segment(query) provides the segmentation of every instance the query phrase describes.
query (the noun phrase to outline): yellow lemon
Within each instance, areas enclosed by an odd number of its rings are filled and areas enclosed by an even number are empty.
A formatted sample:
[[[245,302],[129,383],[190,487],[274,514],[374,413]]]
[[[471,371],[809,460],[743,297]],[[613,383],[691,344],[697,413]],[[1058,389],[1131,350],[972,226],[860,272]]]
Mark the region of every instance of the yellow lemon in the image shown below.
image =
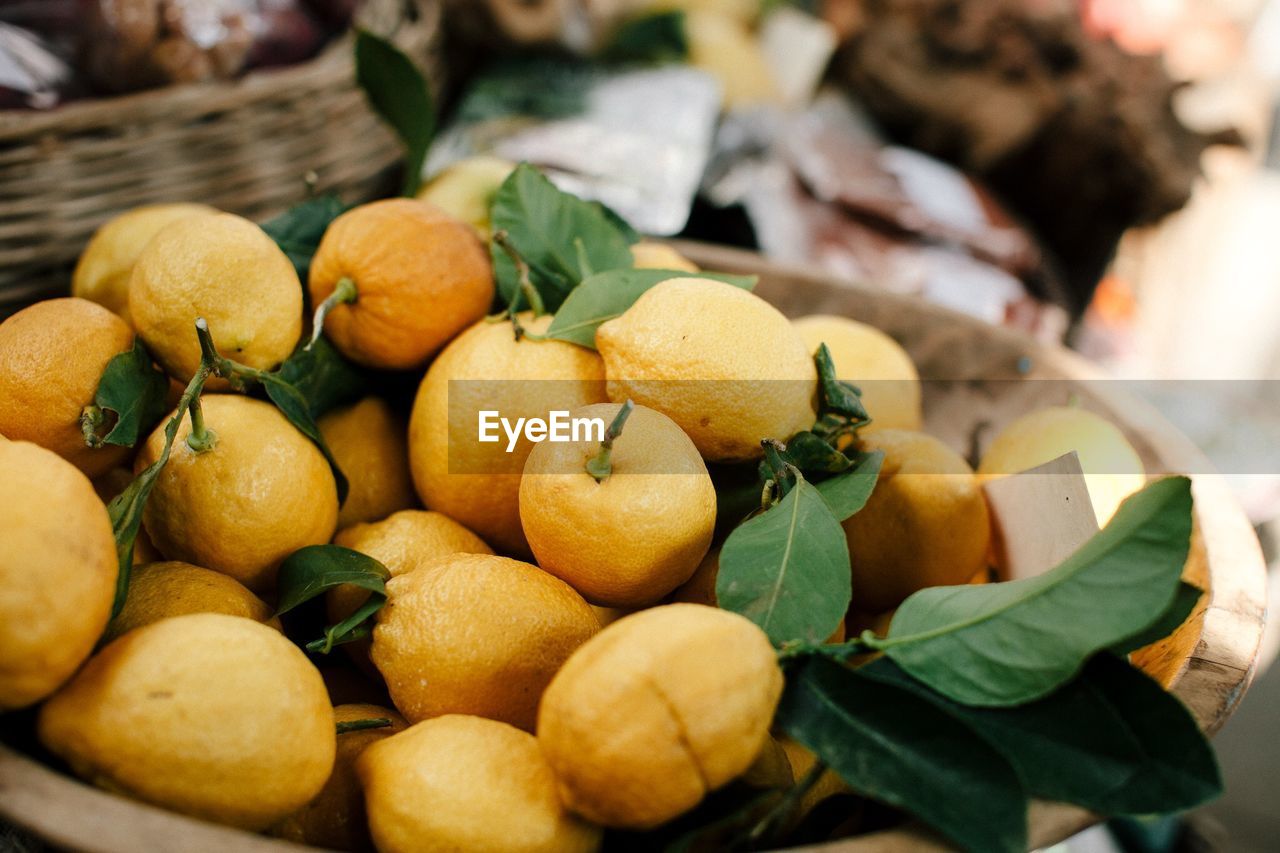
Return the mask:
[[[764,747],[783,681],[772,646],[762,631],[742,616],[714,608],[690,604],[671,604],[638,612],[615,622],[572,654],[544,693],[538,717],[538,740],[558,780],[562,797],[569,809],[606,826],[640,829],[655,827],[693,808],[707,794],[747,771]]]
[[[272,834],[300,844],[335,850],[368,850],[373,848],[368,831],[363,791],[356,773],[356,760],[372,745],[406,729],[408,725],[399,715],[387,708],[370,704],[345,704],[333,707],[334,718],[337,724],[380,719],[390,721],[390,726],[349,731],[337,735],[336,756],[332,773],[322,789],[308,804],[272,828]]]
[[[520,514],[525,534],[540,567],[570,584],[591,603],[615,607],[637,607],[654,603],[689,578],[709,546],[715,527],[716,494],[706,467],[690,439],[667,416],[642,406],[632,410],[621,435],[613,442],[610,475],[598,482],[585,467],[600,451],[600,441],[546,442],[536,445],[528,457],[520,485]],[[570,418],[595,418],[605,425],[611,424],[621,405],[599,404],[572,411]]]
[[[847,537],[852,567],[853,609],[874,614],[893,608],[913,592],[928,586],[964,584],[985,566],[990,540],[990,527],[987,506],[976,476],[965,460],[937,439],[922,433],[898,430],[879,430],[864,437],[862,450],[885,452],[880,478],[865,507],[843,523]]]
[[[302,652],[278,631],[243,617],[205,613],[173,617],[127,633],[104,648],[60,691],[43,706],[37,723],[41,743],[68,762],[76,774],[98,785],[178,812],[250,830],[260,830],[303,806],[319,792],[333,768],[335,749],[334,718],[321,677]]]
[[[862,400],[873,421],[868,430],[889,428],[919,430],[922,425],[921,387],[918,373],[909,355],[893,338],[876,328],[847,318],[829,315],[814,315],[796,319],[794,323],[810,352],[815,352],[823,342],[828,346],[838,378],[860,386]]]
[[[515,423],[518,418],[547,418],[551,410],[571,410],[606,401],[603,363],[593,351],[563,341],[516,340],[512,324],[480,322],[459,336],[432,363],[419,387],[409,427],[410,462],[414,483],[425,506],[454,518],[506,554],[529,555],[519,516],[519,478],[533,444],[523,437],[509,454],[505,436],[490,444],[478,441],[478,419],[480,411],[493,411]],[[519,321],[529,333],[544,333],[552,318],[520,314]]]
[[[0,711],[23,707],[45,698],[69,678],[91,652],[110,616],[117,578],[117,560],[110,518],[87,478],[73,466],[50,451],[24,441],[0,441],[0,569]]]
[[[495,719],[532,730],[540,694],[568,656],[600,629],[597,618],[586,602],[565,583],[529,564],[502,557],[454,553],[387,582],[388,602],[378,614],[370,656],[383,676],[397,709],[412,722],[451,713],[463,713]]]
[[[1145,483],[1145,470],[1140,457],[1119,429],[1101,416],[1076,407],[1050,407],[1024,415],[1002,429],[988,447],[980,462],[978,473],[985,480],[1019,472],[1036,467],[1073,451],[1077,453],[1099,526],[1107,523],[1126,497],[1142,488]]]
[[[194,613],[220,613],[247,618],[280,629],[280,624],[267,604],[235,580],[223,574],[182,562],[168,561],[136,566],[131,571],[125,605],[107,627],[103,640],[109,641],[129,631],[167,618]]]
[[[229,213],[188,215],[165,226],[148,242],[135,263],[129,286],[129,311],[135,328],[157,360],[173,377],[186,382],[195,372],[202,356],[194,324],[199,317],[207,320],[218,353],[255,369],[270,369],[289,357],[302,335],[302,288],[292,262],[258,225]]]
[[[129,284],[133,268],[144,247],[163,228],[174,221],[196,214],[207,214],[217,212],[212,208],[202,204],[170,203],[137,207],[116,216],[100,227],[89,241],[79,259],[72,276],[72,295],[97,303],[129,321],[128,299]]]
[[[703,457],[712,461],[750,460],[762,456],[761,439],[785,440],[814,424],[817,370],[799,334],[779,311],[747,290],[709,279],[681,278],[665,281],[648,290],[621,316],[599,326],[595,340],[604,362],[610,399],[618,403],[630,399],[668,415],[693,441]]]
[[[332,472],[320,451],[271,404],[234,394],[216,394],[203,397],[202,406],[206,425],[217,436],[213,448],[196,453],[185,440],[192,430],[189,417],[182,420],[168,463],[160,472],[144,511],[144,524],[154,544],[167,558],[187,562],[227,574],[256,592],[273,588],[279,562],[302,546],[328,543],[336,527],[337,495]],[[139,472],[157,460],[164,446],[163,426],[152,433],[140,450],[134,466]]]
[[[418,199],[435,205],[454,218],[472,226],[483,240],[488,240],[490,235],[490,206],[493,196],[516,166],[509,161],[489,156],[474,156],[453,163],[431,178],[416,194]]]
[[[569,815],[557,798],[555,780],[534,736],[501,722],[463,715],[448,715],[422,722],[371,746],[359,757],[357,768],[364,787],[370,831],[380,853],[590,853],[600,846],[600,830]]]
[[[775,103],[780,99],[780,93],[758,39],[747,23],[739,18],[718,10],[697,8],[687,11],[685,26],[690,64],[715,77],[723,88],[725,107],[729,109],[758,104]]]
[[[110,445],[94,448],[87,447],[80,422],[83,409],[93,403],[102,374],[111,358],[132,348],[134,334],[124,321],[99,305],[75,297],[36,302],[0,323],[0,431],[12,440],[30,441],[54,451],[93,478],[124,461],[129,448]]]
[[[674,270],[696,273],[700,270],[694,263],[683,256],[674,248],[664,243],[643,240],[631,246],[635,269],[651,269]]]
[[[394,512],[412,507],[417,501],[409,471],[406,426],[385,401],[376,397],[366,397],[354,405],[327,413],[319,419],[318,426],[326,443],[349,482],[349,492],[338,513],[338,529],[358,523],[380,520]]]

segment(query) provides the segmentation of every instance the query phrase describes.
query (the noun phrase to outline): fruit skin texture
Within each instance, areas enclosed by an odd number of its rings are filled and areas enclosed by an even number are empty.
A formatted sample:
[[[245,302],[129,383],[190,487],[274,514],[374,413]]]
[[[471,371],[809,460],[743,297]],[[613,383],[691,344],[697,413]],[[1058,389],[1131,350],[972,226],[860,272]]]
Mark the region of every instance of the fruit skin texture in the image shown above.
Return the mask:
[[[133,268],[142,251],[153,236],[170,223],[191,215],[215,213],[215,209],[205,205],[188,203],[173,203],[141,206],[116,216],[100,227],[87,244],[76,265],[72,279],[72,295],[98,303],[129,322],[128,296],[130,280]]]
[[[129,311],[135,328],[155,357],[171,376],[185,382],[195,373],[200,361],[200,347],[193,323],[200,317],[207,319],[214,344],[221,355],[256,369],[270,369],[291,355],[302,333],[302,294],[297,272],[285,254],[260,227],[241,217],[226,213],[192,214],[162,228],[143,249],[135,265],[129,287]],[[226,387],[225,380],[214,380],[207,388]]]
[[[645,292],[623,315],[598,327],[595,341],[605,365],[609,398],[615,402],[633,401],[665,413],[689,435],[703,457],[710,461],[742,461],[762,457],[761,439],[786,439],[813,426],[817,374],[814,363],[798,333],[781,313],[749,291],[710,279],[682,278],[665,281]]]
[[[494,284],[488,254],[469,227],[428,203],[410,199],[392,199],[373,202],[353,209],[336,218],[324,234],[310,267],[309,290],[313,305],[321,305],[345,276],[355,283],[358,293],[355,303],[337,306],[325,319],[325,333],[343,354],[360,364],[380,369],[407,369],[419,366],[461,331],[484,317],[493,300]]]
[[[118,570],[110,518],[86,476],[54,453],[29,442],[0,440],[0,567],[0,711],[25,707],[51,694],[89,656],[110,615]]]
[[[612,450],[612,474],[598,483],[584,467],[600,451],[600,442],[544,442],[535,446],[526,462],[520,486],[520,513],[524,531],[540,567],[568,583],[593,604],[615,607],[637,607],[654,603],[688,579],[709,547],[715,527],[716,493],[706,467],[689,438],[667,416],[642,406],[634,408]],[[598,418],[608,426],[622,407],[617,404],[597,404],[571,412],[571,418]]]
[[[571,810],[605,826],[639,829],[652,828],[691,809],[711,790],[719,788],[747,770],[763,749],[784,681],[773,648],[761,630],[739,614],[694,604],[671,604],[638,612],[613,623],[572,655],[544,693],[538,717],[538,740],[559,782],[562,799]]]
[[[205,423],[217,436],[214,448],[198,454],[185,443],[191,429],[189,417],[182,420],[168,463],[162,470],[144,511],[144,524],[154,544],[168,559],[188,562],[227,574],[256,592],[273,588],[279,563],[301,546],[328,543],[337,523],[337,494],[332,472],[319,450],[271,404],[234,394],[215,394],[202,397]],[[138,454],[134,469],[139,472],[159,458],[165,440],[162,426],[150,435]]]
[[[300,844],[336,850],[373,850],[367,827],[364,796],[356,770],[356,761],[368,747],[408,728],[404,719],[388,708],[370,704],[347,704],[334,707],[334,720],[338,723],[382,718],[391,721],[390,727],[351,731],[337,735],[337,747],[333,771],[319,794],[305,806],[272,828],[272,834]]]
[[[432,204],[453,217],[471,226],[482,240],[488,241],[491,233],[490,206],[493,196],[514,169],[516,164],[499,158],[487,156],[475,156],[455,162],[433,177],[415,196],[418,200]]]
[[[173,617],[130,632],[103,648],[67,685],[43,706],[37,723],[40,742],[70,763],[76,774],[96,784],[178,812],[249,830],[260,830],[301,807],[319,792],[334,765],[335,735],[333,715],[321,677],[302,652],[278,631],[242,617],[206,613]]]
[[[635,269],[652,269],[675,270],[696,273],[699,269],[696,264],[686,258],[669,245],[658,242],[643,240],[631,246]]]
[[[985,566],[991,536],[988,509],[977,479],[965,460],[937,439],[923,433],[898,430],[880,430],[864,437],[861,450],[886,453],[877,484],[865,507],[843,523],[850,548],[854,610],[876,613],[895,607],[914,591],[930,586],[965,584]]]
[[[127,598],[121,611],[108,625],[102,640],[109,642],[129,631],[167,618],[194,613],[219,613],[247,618],[280,630],[280,624],[267,604],[235,580],[221,573],[178,561],[165,561],[136,566],[131,571]]]
[[[1097,414],[1074,407],[1049,407],[1024,415],[1008,425],[993,439],[982,458],[977,472],[984,481],[1019,472],[1041,465],[1072,451],[1078,455],[1099,526],[1106,524],[1126,497],[1143,487],[1146,479],[1141,458],[1118,428]]]
[[[829,315],[812,315],[792,321],[810,352],[815,353],[821,343],[827,344],[838,377],[859,386],[865,406],[873,421],[864,431],[889,428],[896,429],[919,430],[922,425],[921,387],[917,370],[909,355],[893,338],[876,328],[847,318]]]
[[[596,614],[571,587],[534,566],[511,559],[488,555],[453,554],[387,582],[388,602],[378,614],[370,657],[384,677],[395,707],[411,722],[452,713],[464,713],[499,720],[527,730],[533,729],[539,696],[568,655],[600,630]]]
[[[62,298],[37,302],[0,323],[0,432],[12,440],[30,441],[50,449],[93,478],[124,461],[130,449],[111,445],[91,449],[86,445],[79,421],[83,408],[93,403],[102,373],[113,356],[132,349],[133,332],[123,320],[102,307],[84,299]]]
[[[337,528],[342,529],[354,524],[382,519],[394,512],[412,507],[417,501],[408,467],[408,454],[405,424],[384,400],[370,396],[351,406],[329,412],[319,419],[318,426],[322,436],[350,483],[349,492],[339,511]]]
[[[409,455],[414,483],[425,506],[454,518],[502,552],[524,557],[530,554],[519,517],[519,477],[533,444],[522,438],[512,453],[505,453],[506,441],[480,444],[477,439],[478,412],[494,409],[513,422],[520,417],[547,417],[550,410],[570,410],[606,401],[603,363],[594,351],[561,341],[515,340],[512,324],[481,322],[457,337],[431,364],[417,392],[409,427]],[[517,318],[526,330],[535,334],[545,332],[552,318],[524,313]]]
[[[364,787],[371,834],[380,853],[443,853],[454,851],[473,853],[590,853],[600,846],[601,831],[567,813],[557,798],[554,778],[533,736],[501,722],[464,715],[447,715],[419,723],[368,748],[356,763]]]

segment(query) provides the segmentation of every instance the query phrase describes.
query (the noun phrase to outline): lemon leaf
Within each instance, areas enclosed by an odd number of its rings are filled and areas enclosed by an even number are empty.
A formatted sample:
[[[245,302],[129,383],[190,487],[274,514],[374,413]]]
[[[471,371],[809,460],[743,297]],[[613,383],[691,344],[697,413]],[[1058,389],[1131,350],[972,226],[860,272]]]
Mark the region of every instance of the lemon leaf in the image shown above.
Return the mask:
[[[1105,815],[1160,813],[1194,808],[1216,797],[1222,790],[1221,776],[1211,747],[1186,707],[1147,676],[1114,655],[1103,653],[1091,659],[1079,676],[1047,697],[1013,708],[969,708],[952,702],[916,680],[884,657],[859,669],[859,674],[908,689],[968,724],[1015,767],[1031,795],[1054,801],[1070,802]]]
[[[897,609],[887,638],[863,637],[868,645],[881,650],[914,677],[959,703],[977,706],[1017,705],[1041,697],[1072,678],[1093,654],[1144,634],[1176,604],[1182,570],[1188,554],[1192,522],[1191,482],[1183,476],[1157,480],[1125,501],[1107,526],[1057,567],[1040,576],[995,584],[927,588],[912,595]]]
[[[689,47],[685,26],[685,13],[680,10],[669,10],[641,16],[626,22],[617,29],[609,43],[600,54],[600,58],[607,62],[653,64],[682,61],[688,57]]]
[[[322,336],[308,347],[300,347],[284,362],[276,372],[280,379],[291,385],[304,397],[313,416],[319,417],[336,406],[353,401],[368,391],[372,379],[369,373],[357,367],[342,356],[326,337]]]
[[[106,444],[133,447],[155,425],[168,409],[167,400],[168,380],[164,372],[157,367],[140,339],[135,339],[131,350],[117,354],[109,361],[100,379],[94,398],[95,414],[86,413],[85,417],[92,419],[85,440],[94,447]],[[97,435],[104,424],[108,413],[114,416],[114,422],[106,435]]]
[[[1026,826],[1027,797],[1017,774],[1007,760],[968,725],[911,690],[872,678],[822,657],[809,656],[788,667],[786,685],[774,723],[788,735],[811,750],[857,792],[908,811],[965,850],[1021,853],[1027,849]]]
[[[323,638],[307,644],[308,650],[326,654],[336,645],[352,641],[368,634],[368,622],[386,602],[385,582],[390,578],[390,572],[379,561],[362,553],[335,545],[317,545],[300,548],[284,560],[279,569],[277,584],[279,595],[276,615],[280,616],[338,586],[349,584],[369,591],[370,596],[355,612],[335,625],[328,627]]]
[[[262,373],[259,378],[269,398],[293,425],[316,445],[330,466],[334,478],[340,507],[346,499],[349,489],[349,484],[338,463],[323,438],[312,414],[310,403],[297,387],[274,373]]]
[[[721,281],[749,290],[755,286],[757,277],[700,272],[695,274],[683,271],[654,269],[615,269],[593,275],[587,278],[571,291],[557,311],[544,337],[571,342],[595,350],[595,332],[600,325],[621,315],[644,293],[662,281],[693,276]]]
[[[414,196],[421,182],[423,168],[436,128],[436,116],[434,102],[427,81],[411,60],[392,43],[364,29],[357,29],[354,52],[357,84],[363,89],[370,104],[400,138],[405,150],[403,196]]]
[[[325,232],[332,221],[345,211],[346,207],[335,194],[325,193],[298,204],[260,226],[273,239],[294,265],[305,293],[311,261]]]
[[[849,468],[836,475],[817,483],[816,487],[838,520],[843,521],[860,511],[866,504],[877,482],[884,456],[883,451],[856,452]]]
[[[797,473],[795,485],[774,506],[734,528],[722,546],[716,585],[718,605],[752,619],[778,647],[792,641],[820,642],[837,629],[850,603],[851,579],[846,538],[839,521],[818,490]]]

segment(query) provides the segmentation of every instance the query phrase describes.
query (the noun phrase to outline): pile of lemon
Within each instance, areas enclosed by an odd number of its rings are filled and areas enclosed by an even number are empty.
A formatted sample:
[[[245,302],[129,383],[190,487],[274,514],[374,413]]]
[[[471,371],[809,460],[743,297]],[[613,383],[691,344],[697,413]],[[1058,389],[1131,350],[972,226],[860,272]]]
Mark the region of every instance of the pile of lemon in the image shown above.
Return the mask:
[[[352,281],[358,296],[333,308],[322,330],[348,360],[375,368],[424,371],[408,420],[375,396],[323,416],[319,428],[352,486],[343,505],[323,454],[272,405],[210,379],[200,411],[216,442],[201,453],[184,441],[193,427],[185,418],[146,507],[126,602],[112,618],[118,556],[105,503],[159,456],[166,438],[160,427],[136,449],[87,446],[79,424],[108,362],[140,340],[171,379],[171,406],[201,362],[193,320],[205,317],[220,354],[255,369],[272,369],[304,342],[303,286],[289,258],[255,223],[193,204],[147,208],[121,216],[97,233],[76,270],[73,297],[38,303],[0,324],[0,711],[39,705],[37,736],[79,776],[107,789],[204,819],[338,849],[588,851],[600,845],[603,828],[646,829],[671,821],[735,778],[784,787],[814,763],[812,754],[769,733],[784,679],[769,639],[747,618],[715,608],[716,493],[706,464],[759,459],[762,441],[808,429],[815,419],[815,347],[825,341],[842,378],[872,381],[864,402],[876,421],[860,441],[886,453],[879,483],[866,508],[845,523],[858,597],[849,629],[880,623],[909,593],[928,585],[966,583],[987,567],[991,532],[979,477],[1024,469],[1073,449],[1099,470],[1141,470],[1119,431],[1090,414],[1065,407],[1030,415],[996,440],[980,471],[923,431],[916,367],[892,338],[852,320],[823,316],[791,321],[751,292],[705,278],[667,247],[637,244],[637,264],[690,271],[650,288],[629,310],[599,327],[596,350],[539,337],[550,317],[487,318],[495,292],[483,221],[466,222],[423,200],[402,199],[357,206],[332,222],[319,246],[305,286],[314,305]],[[305,546],[332,542],[376,558],[393,576],[370,638],[344,647],[355,666],[315,665],[273,618],[276,573],[283,559]],[[480,444],[451,435],[450,405],[545,417],[554,409],[611,420],[626,399],[637,405],[611,452],[612,474],[600,481],[585,469],[600,443]],[[330,618],[350,615],[369,593],[349,585],[328,593]],[[746,380],[763,396],[724,397],[709,380]],[[506,380],[483,400],[461,380]],[[837,779],[809,795],[839,790]]]

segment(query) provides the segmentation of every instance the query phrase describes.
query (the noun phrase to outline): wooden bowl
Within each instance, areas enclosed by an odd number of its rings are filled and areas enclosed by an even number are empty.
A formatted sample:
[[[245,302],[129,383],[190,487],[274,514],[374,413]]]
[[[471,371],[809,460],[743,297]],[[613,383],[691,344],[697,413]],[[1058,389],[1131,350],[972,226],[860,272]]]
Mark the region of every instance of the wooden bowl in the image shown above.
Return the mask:
[[[1207,733],[1215,732],[1233,712],[1251,681],[1264,621],[1265,565],[1253,529],[1218,475],[1209,474],[1209,464],[1192,444],[1144,403],[1109,389],[1094,368],[1066,351],[1041,346],[1019,335],[921,301],[844,284],[827,275],[770,265],[753,253],[695,244],[677,246],[705,269],[759,274],[757,293],[791,316],[821,313],[848,315],[882,328],[903,343],[927,377],[948,380],[925,384],[926,428],[958,449],[966,449],[975,424],[986,419],[996,426],[1032,408],[1064,403],[1067,391],[1123,428],[1151,471],[1192,471],[1197,525],[1186,576],[1209,591],[1194,614],[1169,638],[1134,654],[1136,662],[1185,701]],[[234,850],[251,853],[305,849],[293,844],[206,823],[100,791],[53,770],[19,752],[0,745],[0,814],[57,846],[97,853],[134,853],[179,849],[192,853]],[[862,853],[948,849],[943,842],[918,825],[829,843],[821,849]],[[1099,819],[1074,806],[1037,802],[1031,807],[1029,831],[1033,848],[1056,843]],[[1021,382],[1017,379],[1051,379],[1057,382]]]

